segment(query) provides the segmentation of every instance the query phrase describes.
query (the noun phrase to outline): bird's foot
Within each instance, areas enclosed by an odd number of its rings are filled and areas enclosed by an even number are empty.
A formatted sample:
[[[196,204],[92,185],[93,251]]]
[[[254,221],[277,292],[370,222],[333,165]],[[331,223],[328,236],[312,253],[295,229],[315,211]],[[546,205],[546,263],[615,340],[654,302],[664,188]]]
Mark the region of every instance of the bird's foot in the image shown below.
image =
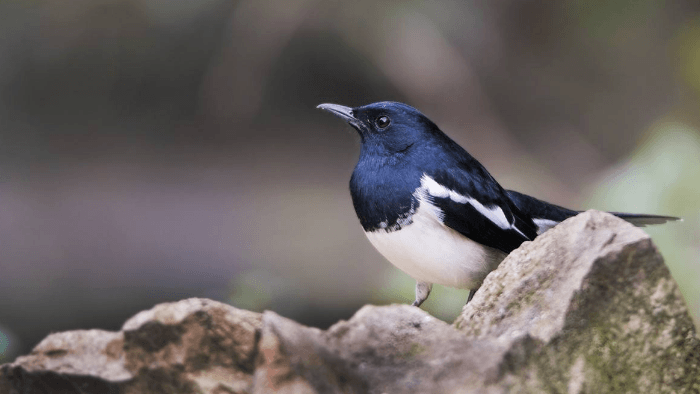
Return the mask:
[[[467,303],[466,301],[465,305],[469,303],[471,301],[475,294],[477,290],[475,289],[471,289],[469,293]]]
[[[415,289],[415,299],[412,305],[418,307],[427,299],[432,289],[432,283],[417,281]]]

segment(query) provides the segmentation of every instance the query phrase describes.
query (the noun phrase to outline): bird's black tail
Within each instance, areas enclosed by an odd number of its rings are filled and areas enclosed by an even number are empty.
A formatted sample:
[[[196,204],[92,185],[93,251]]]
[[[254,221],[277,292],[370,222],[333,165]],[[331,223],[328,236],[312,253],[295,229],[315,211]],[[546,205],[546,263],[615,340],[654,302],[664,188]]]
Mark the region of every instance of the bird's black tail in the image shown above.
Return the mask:
[[[515,205],[524,213],[535,219],[556,222],[560,222],[570,217],[577,215],[581,211],[575,211],[542,201],[530,196],[511,190],[506,190],[506,192]],[[643,227],[649,225],[663,224],[669,221],[681,220],[677,217],[646,214],[637,214],[613,212],[608,212],[638,227]]]
[[[680,218],[671,216],[654,215],[648,214],[634,214],[630,213],[608,212],[638,227],[644,227],[648,225],[653,225],[662,224],[670,221],[674,221],[681,220]]]

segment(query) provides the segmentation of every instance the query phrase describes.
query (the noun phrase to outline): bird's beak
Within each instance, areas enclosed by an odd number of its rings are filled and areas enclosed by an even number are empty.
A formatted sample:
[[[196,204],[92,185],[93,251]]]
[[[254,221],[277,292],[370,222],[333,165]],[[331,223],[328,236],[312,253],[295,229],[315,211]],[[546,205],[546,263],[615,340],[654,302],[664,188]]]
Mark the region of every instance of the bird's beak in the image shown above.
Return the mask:
[[[354,128],[356,129],[363,139],[366,132],[367,133],[367,129],[359,119],[354,116],[352,108],[340,105],[335,104],[325,103],[317,106],[317,108],[327,111],[339,117],[344,120]]]
[[[316,107],[318,108],[327,111],[345,120],[349,123],[353,123],[357,121],[353,114],[352,108],[340,105],[335,104],[325,103],[326,104],[321,104]]]

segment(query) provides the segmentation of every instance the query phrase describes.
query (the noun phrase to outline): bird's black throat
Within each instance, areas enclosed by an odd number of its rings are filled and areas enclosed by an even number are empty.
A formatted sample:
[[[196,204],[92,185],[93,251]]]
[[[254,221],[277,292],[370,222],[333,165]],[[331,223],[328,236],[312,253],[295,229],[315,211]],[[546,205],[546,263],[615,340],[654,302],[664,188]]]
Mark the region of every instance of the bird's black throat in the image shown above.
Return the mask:
[[[354,208],[362,226],[365,231],[395,231],[412,222],[410,218],[418,206],[418,202],[411,192],[420,186],[420,179],[416,177],[397,177],[392,165],[383,166],[378,160],[360,160],[353,173],[350,182],[350,190]]]

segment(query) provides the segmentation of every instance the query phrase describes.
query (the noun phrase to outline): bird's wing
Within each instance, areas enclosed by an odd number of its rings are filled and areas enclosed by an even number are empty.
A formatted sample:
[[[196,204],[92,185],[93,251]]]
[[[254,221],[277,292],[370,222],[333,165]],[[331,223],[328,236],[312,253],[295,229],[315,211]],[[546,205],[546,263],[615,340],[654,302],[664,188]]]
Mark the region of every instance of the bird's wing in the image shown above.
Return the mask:
[[[472,167],[469,171],[438,171],[422,174],[421,187],[417,196],[420,203],[430,204],[439,209],[443,224],[453,229],[468,238],[483,245],[508,253],[517,248],[525,241],[534,239],[537,235],[537,228],[528,216],[523,215],[510,200],[497,182],[484,170],[482,174],[474,172]]]
[[[524,215],[530,217],[537,227],[538,235],[548,230],[567,218],[577,215],[579,212],[575,211],[537,199],[528,195],[511,190],[506,190],[506,193],[511,200]]]
[[[539,226],[538,232],[540,233],[566,219],[580,213],[580,211],[576,211],[552,204],[518,192],[510,190],[505,190],[508,196],[518,208],[522,212],[527,216],[531,217],[535,223]],[[609,213],[629,222],[638,227],[643,227],[649,225],[663,224],[669,221],[681,220],[677,217],[660,215],[610,212]],[[545,224],[540,227],[540,223]]]
[[[570,217],[577,215],[579,212],[540,200],[528,195],[511,190],[505,190],[508,196],[523,213],[533,218],[542,219],[560,222]]]

